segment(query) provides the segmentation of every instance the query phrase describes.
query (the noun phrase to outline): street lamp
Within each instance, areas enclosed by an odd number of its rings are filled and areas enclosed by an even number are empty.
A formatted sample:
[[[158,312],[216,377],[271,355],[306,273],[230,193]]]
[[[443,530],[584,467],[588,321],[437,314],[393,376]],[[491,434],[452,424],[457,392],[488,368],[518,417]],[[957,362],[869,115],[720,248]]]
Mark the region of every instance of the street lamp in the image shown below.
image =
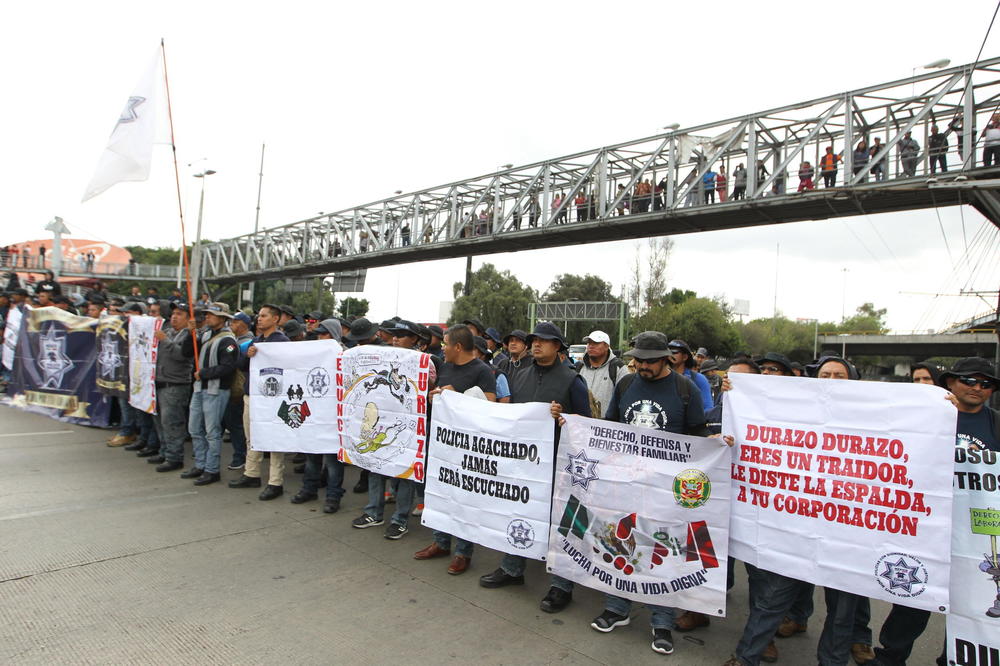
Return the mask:
[[[945,58],[942,59],[938,59],[920,67],[920,69],[928,70],[935,69],[941,69],[948,66],[952,60]],[[911,96],[915,94],[915,82],[911,84]],[[911,76],[915,76],[915,74],[917,67],[913,67],[911,71]]]
[[[216,173],[216,171],[211,169],[206,169],[200,173],[194,174],[194,177],[201,179],[201,187],[197,225],[196,237],[192,260],[193,267],[192,290],[192,296],[196,298],[200,296],[201,258],[201,241],[205,187],[205,181],[207,177]]]
[[[662,129],[670,131],[675,131],[680,128],[680,124],[675,122],[664,126],[663,125]]]

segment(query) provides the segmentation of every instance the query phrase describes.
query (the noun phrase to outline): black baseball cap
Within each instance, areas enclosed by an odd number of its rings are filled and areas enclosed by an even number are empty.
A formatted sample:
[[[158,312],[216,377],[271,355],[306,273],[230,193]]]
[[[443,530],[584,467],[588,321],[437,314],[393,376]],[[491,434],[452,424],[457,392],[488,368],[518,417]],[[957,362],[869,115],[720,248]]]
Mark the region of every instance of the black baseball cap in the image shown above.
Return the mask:
[[[383,327],[379,327],[395,336],[410,336],[421,337],[416,323],[406,320],[401,320],[397,322],[388,322],[393,324],[387,328]]]

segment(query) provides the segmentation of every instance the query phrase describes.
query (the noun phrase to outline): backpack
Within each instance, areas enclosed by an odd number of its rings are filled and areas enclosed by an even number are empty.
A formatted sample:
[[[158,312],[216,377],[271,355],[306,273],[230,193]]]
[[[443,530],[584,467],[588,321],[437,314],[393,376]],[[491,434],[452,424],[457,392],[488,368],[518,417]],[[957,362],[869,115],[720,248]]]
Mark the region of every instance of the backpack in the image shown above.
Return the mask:
[[[610,379],[613,385],[615,384],[618,376],[618,372],[620,368],[624,367],[624,362],[616,356],[607,364]],[[575,363],[574,367],[578,374],[583,367],[584,361],[582,360]]]

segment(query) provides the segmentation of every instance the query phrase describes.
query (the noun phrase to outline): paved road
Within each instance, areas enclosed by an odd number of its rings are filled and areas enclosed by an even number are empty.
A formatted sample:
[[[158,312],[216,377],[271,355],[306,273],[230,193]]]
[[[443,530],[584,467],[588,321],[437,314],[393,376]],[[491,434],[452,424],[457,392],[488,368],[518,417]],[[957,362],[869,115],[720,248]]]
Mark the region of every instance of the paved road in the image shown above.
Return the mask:
[[[527,586],[489,591],[478,586],[476,577],[497,567],[500,554],[479,548],[467,575],[447,576],[446,561],[413,561],[412,552],[431,542],[430,531],[417,525],[397,543],[384,540],[379,529],[352,530],[350,520],[360,514],[364,496],[348,493],[340,514],[323,515],[318,504],[292,505],[288,500],[302,479],[294,474],[286,484],[286,496],[270,502],[258,502],[255,490],[231,490],[221,483],[199,489],[174,474],[159,474],[131,452],[105,447],[108,431],[72,426],[0,405],[0,663],[142,663],[159,664],[350,663],[354,664],[417,663],[539,664],[630,663],[722,664],[734,647],[746,615],[746,582],[741,567],[730,600],[730,617],[689,635],[675,633],[676,653],[666,658],[649,649],[648,610],[638,609],[631,625],[606,635],[590,630],[588,622],[602,610],[600,595],[579,587],[572,606],[556,616],[540,612],[537,605],[548,586],[540,562],[529,565]],[[816,596],[817,611],[806,634],[779,642],[782,664],[815,664],[814,651],[824,609],[821,590]],[[943,640],[943,619],[937,615],[916,650],[914,664],[931,663]],[[876,632],[888,607],[876,602],[873,621]],[[346,483],[354,485],[357,473],[350,469]]]

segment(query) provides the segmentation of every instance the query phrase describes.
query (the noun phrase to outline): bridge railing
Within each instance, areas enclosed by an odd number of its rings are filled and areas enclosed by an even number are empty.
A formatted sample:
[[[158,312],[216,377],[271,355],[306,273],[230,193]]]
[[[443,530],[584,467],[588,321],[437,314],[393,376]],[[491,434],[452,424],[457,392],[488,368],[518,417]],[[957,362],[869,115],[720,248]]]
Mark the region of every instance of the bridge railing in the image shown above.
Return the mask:
[[[465,180],[400,195],[204,246],[204,278],[275,273],[288,269],[335,263],[338,258],[383,252],[400,247],[436,245],[508,234],[538,233],[628,215],[669,215],[683,208],[698,209],[775,197],[810,196],[816,187],[864,189],[919,183],[947,168],[949,175],[981,166],[982,131],[996,113],[1000,99],[1000,57],[755,113],[695,126],[542,162],[503,169]],[[833,149],[832,167],[824,174],[820,166],[829,146]],[[982,156],[1000,164],[1000,147]],[[946,143],[929,144],[935,127]]]
[[[90,277],[106,280],[177,280],[180,271],[179,266],[157,265],[134,263],[114,263],[74,259],[69,261],[64,259],[60,270],[61,276],[76,277]],[[0,270],[37,273],[53,269],[51,258],[38,255],[23,255],[5,254],[0,256]]]

